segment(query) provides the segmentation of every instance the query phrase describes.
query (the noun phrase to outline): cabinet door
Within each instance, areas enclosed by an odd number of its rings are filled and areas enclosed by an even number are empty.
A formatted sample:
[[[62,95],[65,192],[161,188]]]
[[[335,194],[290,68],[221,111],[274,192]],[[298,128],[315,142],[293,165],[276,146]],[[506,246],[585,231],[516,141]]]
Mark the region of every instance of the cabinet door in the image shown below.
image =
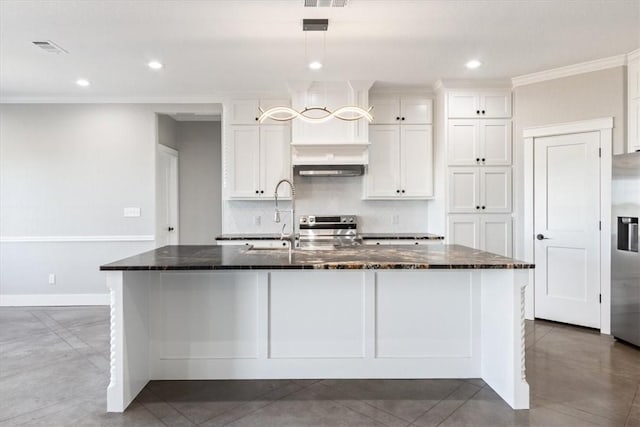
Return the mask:
[[[631,153],[632,152],[640,151],[640,97],[629,101],[628,122],[628,129],[627,152]]]
[[[447,150],[448,165],[478,165],[480,161],[479,144],[478,120],[448,120]]]
[[[432,125],[402,125],[400,133],[400,152],[401,160],[400,164],[401,178],[401,195],[405,197],[424,198],[433,196],[433,152],[432,129]]]
[[[369,137],[371,143],[369,147],[369,162],[366,177],[366,198],[380,198],[399,197],[400,193],[400,178],[399,174],[400,162],[400,127],[396,125],[374,125],[369,127]]]
[[[377,125],[380,124],[398,124],[400,121],[400,101],[399,97],[390,96],[386,97],[374,97],[370,98],[369,103],[373,108],[371,112],[374,118],[373,123]]]
[[[259,106],[262,111],[266,111],[271,108],[279,106],[290,106],[290,101],[286,99],[268,99],[259,101]],[[259,124],[264,125],[282,125],[286,123],[284,122],[271,119],[268,119]],[[257,112],[260,114],[260,111]]]
[[[406,98],[401,98],[400,103],[400,110],[401,124],[432,124],[432,100],[427,98],[413,97],[408,97]]]
[[[511,133],[511,120],[502,120],[488,119],[488,120],[478,120],[479,129],[480,155],[482,165],[511,165],[512,152]]]
[[[481,112],[480,116],[484,118],[511,118],[511,95],[510,91],[501,91],[499,92],[486,92],[480,94],[480,108]]]
[[[269,199],[274,198],[274,191],[277,184],[283,178],[291,179],[291,172],[290,133],[288,125],[282,125],[274,126],[260,126],[260,197]],[[285,185],[280,187],[279,192],[279,197],[286,198],[291,196],[289,186]]]
[[[257,99],[251,99],[249,100],[234,100],[230,102],[229,121],[230,125],[257,125],[258,121],[256,120],[260,113],[258,107],[259,107],[259,103]]]
[[[450,92],[448,95],[448,118],[475,118],[480,117],[480,103],[478,94],[473,92]]]
[[[508,257],[512,257],[512,220],[511,215],[479,215],[480,223],[480,248],[485,251]]]
[[[511,167],[478,167],[480,174],[480,200],[481,212],[492,213],[507,213],[511,212],[512,202],[512,197],[511,193],[512,189],[511,171]]]
[[[228,160],[225,165],[226,170],[225,174],[228,180],[229,186],[228,196],[231,198],[259,198],[259,165],[260,161],[259,142],[259,126],[232,126],[229,130],[229,139],[227,149]]]
[[[448,215],[448,225],[447,244],[456,244],[478,249],[480,248],[480,231],[478,215]]]
[[[449,212],[463,213],[480,212],[479,189],[480,183],[479,168],[473,167],[455,167],[449,168],[448,180],[449,204],[448,208]]]

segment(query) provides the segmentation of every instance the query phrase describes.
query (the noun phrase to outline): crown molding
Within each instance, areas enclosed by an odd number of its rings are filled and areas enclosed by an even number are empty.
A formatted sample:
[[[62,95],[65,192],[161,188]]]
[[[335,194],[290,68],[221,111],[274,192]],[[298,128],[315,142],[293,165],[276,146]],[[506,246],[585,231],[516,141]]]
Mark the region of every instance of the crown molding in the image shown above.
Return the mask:
[[[217,96],[187,97],[87,97],[36,97],[8,96],[0,98],[0,104],[35,104],[39,103],[44,104],[137,104],[215,104],[222,103],[224,98]]]
[[[433,90],[438,91],[452,89],[511,89],[511,81],[508,79],[439,79],[434,83]]]
[[[511,80],[514,88],[520,86],[532,84],[586,73],[603,70],[626,65],[627,61],[627,54],[613,56],[552,69],[533,73],[514,77]]]
[[[627,62],[640,58],[640,48],[639,48],[627,54]]]

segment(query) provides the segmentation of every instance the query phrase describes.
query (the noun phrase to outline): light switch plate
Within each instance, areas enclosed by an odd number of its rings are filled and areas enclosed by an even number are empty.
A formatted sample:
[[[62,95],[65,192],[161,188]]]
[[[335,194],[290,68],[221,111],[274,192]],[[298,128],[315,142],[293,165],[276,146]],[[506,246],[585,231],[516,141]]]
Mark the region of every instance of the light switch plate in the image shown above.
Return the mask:
[[[141,209],[138,207],[125,207],[123,211],[123,216],[126,217],[140,217],[141,215]]]

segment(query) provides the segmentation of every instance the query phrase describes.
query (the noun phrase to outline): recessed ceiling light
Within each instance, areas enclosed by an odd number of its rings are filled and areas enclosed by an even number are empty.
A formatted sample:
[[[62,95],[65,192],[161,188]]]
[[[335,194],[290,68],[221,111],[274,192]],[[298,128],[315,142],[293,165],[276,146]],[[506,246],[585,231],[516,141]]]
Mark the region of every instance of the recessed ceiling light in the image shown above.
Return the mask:
[[[86,87],[90,86],[90,82],[88,80],[84,79],[78,79],[76,82],[77,85],[82,87]]]
[[[314,61],[309,63],[309,68],[313,70],[318,70],[322,68],[322,63],[321,63],[317,61]]]
[[[158,70],[163,68],[163,64],[158,61],[151,61],[148,63],[148,67],[154,70]]]
[[[482,66],[482,62],[479,61],[474,59],[469,61],[465,64],[468,69],[476,69]]]

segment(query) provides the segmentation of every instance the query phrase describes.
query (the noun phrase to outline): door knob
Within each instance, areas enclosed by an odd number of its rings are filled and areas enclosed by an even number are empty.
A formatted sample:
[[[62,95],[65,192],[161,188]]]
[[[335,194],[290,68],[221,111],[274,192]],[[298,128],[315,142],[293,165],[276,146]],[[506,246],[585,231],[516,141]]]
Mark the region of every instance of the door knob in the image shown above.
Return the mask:
[[[174,230],[174,227],[169,226],[168,229],[169,233],[170,232]]]
[[[537,240],[540,240],[549,239],[547,238],[542,234],[537,234],[536,237]]]

